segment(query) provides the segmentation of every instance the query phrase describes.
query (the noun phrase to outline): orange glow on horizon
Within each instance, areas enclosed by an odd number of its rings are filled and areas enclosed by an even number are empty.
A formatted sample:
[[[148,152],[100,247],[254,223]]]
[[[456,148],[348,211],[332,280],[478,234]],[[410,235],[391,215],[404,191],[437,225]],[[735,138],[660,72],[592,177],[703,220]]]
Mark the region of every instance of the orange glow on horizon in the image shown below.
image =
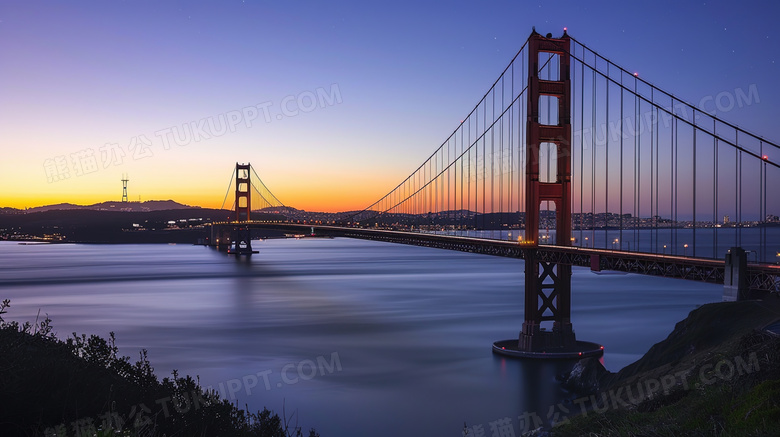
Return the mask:
[[[31,172],[13,166],[0,181],[0,207],[23,209],[65,203],[84,206],[111,201],[122,201],[122,173],[129,174],[128,200],[132,202],[158,200],[170,200],[186,205],[214,209],[224,208],[229,210],[233,206],[235,182],[229,187],[232,163],[228,162],[217,170],[203,170],[203,166],[195,166],[195,171],[162,159],[150,162],[154,166],[142,167],[137,162],[133,168],[110,168],[103,171],[48,183],[42,167]],[[349,173],[327,168],[304,168],[299,161],[295,172],[282,166],[262,172],[263,181],[275,196],[285,205],[301,210],[316,212],[339,212],[361,210],[377,200],[395,186],[403,175],[401,170],[372,169],[359,173]],[[254,209],[262,206],[255,192],[252,203]],[[1,182],[14,180],[13,186]]]

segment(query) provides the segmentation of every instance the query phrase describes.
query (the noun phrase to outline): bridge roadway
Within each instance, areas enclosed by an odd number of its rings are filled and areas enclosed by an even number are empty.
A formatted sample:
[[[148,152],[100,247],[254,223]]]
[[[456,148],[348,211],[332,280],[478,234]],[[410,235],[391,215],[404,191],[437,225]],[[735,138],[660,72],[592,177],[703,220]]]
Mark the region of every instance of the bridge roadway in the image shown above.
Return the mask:
[[[316,236],[345,237],[412,245],[523,259],[528,251],[536,250],[540,261],[561,263],[590,268],[597,271],[610,270],[723,284],[724,280],[725,261],[721,260],[602,249],[587,248],[572,246],[540,245],[535,247],[521,242],[496,240],[418,232],[323,225],[252,221],[239,224],[254,229],[264,229],[299,235],[310,235],[313,229]],[[780,266],[764,264],[747,264],[748,287],[753,290],[776,292],[780,289]],[[216,223],[211,226],[234,228],[238,223]]]

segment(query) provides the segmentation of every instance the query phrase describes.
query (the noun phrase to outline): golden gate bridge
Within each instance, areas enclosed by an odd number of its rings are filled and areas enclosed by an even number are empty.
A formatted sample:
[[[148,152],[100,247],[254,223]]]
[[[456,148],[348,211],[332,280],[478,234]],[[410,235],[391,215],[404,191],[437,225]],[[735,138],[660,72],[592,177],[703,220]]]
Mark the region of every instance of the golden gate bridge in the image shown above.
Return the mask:
[[[769,263],[780,256],[780,221],[775,214],[780,210],[780,197],[767,194],[771,186],[780,186],[780,145],[743,129],[650,83],[636,73],[621,67],[564,32],[559,38],[534,32],[466,117],[419,167],[376,202],[329,225],[251,219],[252,204],[266,208],[284,207],[249,164],[237,164],[223,206],[235,179],[234,221],[212,224],[208,243],[239,255],[252,255],[251,228],[261,228],[377,240],[525,259],[525,315],[519,339],[494,342],[494,352],[531,357],[574,357],[602,354],[599,345],[576,340],[570,319],[572,266],[585,266],[595,270],[615,270],[724,284],[724,300],[744,299],[753,293],[780,291],[780,266]],[[755,258],[751,264],[744,248],[749,248]]]

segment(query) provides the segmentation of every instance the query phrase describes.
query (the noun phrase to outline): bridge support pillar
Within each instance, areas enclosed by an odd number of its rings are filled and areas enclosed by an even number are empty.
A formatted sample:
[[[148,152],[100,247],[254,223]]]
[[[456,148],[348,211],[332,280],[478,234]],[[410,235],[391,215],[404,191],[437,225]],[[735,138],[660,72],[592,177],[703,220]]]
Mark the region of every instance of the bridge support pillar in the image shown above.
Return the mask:
[[[525,278],[525,318],[518,342],[518,349],[524,351],[544,351],[554,349],[570,349],[576,344],[576,340],[570,318],[571,274],[571,265],[538,260],[538,250],[532,249],[526,252],[525,263],[526,267]],[[544,321],[553,322],[550,330],[541,326]]]
[[[235,226],[231,233],[231,241],[227,251],[229,254],[242,255],[251,255],[254,253],[258,253],[258,251],[253,251],[251,241],[251,229],[247,226]]]
[[[595,255],[595,254],[590,256],[590,265],[591,271],[596,272],[600,272],[601,270],[601,259],[600,255]]]
[[[749,287],[747,279],[747,254],[745,250],[740,247],[733,247],[725,255],[724,283],[723,300],[725,302],[740,301],[749,298]]]

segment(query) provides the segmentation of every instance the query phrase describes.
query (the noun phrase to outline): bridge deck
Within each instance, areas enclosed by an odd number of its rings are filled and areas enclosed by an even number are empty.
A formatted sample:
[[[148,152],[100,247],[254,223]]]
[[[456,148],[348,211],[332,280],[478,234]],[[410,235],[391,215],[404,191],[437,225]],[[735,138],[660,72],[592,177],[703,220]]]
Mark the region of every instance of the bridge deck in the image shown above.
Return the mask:
[[[524,259],[528,250],[537,250],[538,257],[543,261],[561,263],[601,270],[610,270],[723,284],[725,260],[706,259],[680,256],[577,247],[549,245],[534,246],[517,242],[458,236],[390,230],[303,224],[256,222],[243,223],[252,228],[269,229],[296,234],[310,234],[312,227],[317,234],[388,242]],[[775,292],[780,291],[780,266],[761,264],[748,264],[748,281],[750,289]],[[226,223],[217,225],[235,225]]]

